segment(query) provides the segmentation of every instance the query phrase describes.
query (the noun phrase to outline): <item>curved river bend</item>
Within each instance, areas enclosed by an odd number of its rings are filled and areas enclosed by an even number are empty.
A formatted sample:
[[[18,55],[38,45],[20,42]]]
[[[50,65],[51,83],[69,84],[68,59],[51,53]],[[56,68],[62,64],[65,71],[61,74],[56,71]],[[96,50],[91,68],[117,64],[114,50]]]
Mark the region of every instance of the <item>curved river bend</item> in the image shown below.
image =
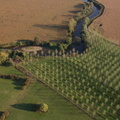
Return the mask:
[[[77,24],[75,30],[73,34],[74,37],[81,37],[81,33],[82,29],[83,20],[80,20]],[[73,44],[72,47],[73,49],[74,47],[77,52],[78,50],[78,53],[82,53],[85,49],[85,45],[82,43],[81,43],[78,45]],[[93,6],[93,13],[88,16],[89,19],[93,19],[95,17],[99,15],[100,11],[96,6]],[[83,0],[84,2],[88,2],[90,0]]]

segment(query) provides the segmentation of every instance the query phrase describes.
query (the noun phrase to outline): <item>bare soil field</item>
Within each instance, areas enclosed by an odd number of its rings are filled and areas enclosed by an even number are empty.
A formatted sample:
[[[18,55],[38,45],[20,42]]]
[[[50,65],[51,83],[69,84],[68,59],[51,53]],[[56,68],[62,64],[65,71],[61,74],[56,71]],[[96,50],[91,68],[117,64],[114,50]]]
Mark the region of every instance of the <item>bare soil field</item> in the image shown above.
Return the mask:
[[[0,44],[14,42],[18,40],[33,40],[35,36],[40,37],[38,38],[42,41],[53,40],[61,40],[65,39],[65,36],[67,31],[66,26],[68,23],[68,22],[78,10],[79,12],[81,7],[80,3],[83,3],[82,0],[0,0]]]
[[[98,31],[99,31],[107,38],[112,42],[113,42],[120,45],[120,29],[119,31],[120,27],[120,0],[97,0],[105,6],[105,10],[102,16],[98,18],[94,21],[92,25],[96,27],[97,27]],[[102,24],[102,26],[98,26],[101,24]]]

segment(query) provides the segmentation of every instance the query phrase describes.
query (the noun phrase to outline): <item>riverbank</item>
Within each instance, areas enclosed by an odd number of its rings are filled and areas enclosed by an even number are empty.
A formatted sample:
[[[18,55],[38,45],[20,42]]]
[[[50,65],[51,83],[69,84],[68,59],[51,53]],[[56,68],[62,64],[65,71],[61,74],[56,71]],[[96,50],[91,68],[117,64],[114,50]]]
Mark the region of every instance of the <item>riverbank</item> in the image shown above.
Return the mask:
[[[91,1],[93,5],[91,7],[90,5],[89,12],[91,9],[94,10],[89,13],[91,14],[85,14],[86,17],[84,19],[84,17],[79,19],[77,23],[76,27],[73,34],[73,40],[75,44],[71,45],[73,46],[71,47],[77,51],[79,52],[77,53],[83,53],[84,50],[88,47],[90,47],[88,46],[93,44],[93,42],[88,38],[92,37],[90,35],[90,30],[89,32],[88,28],[94,20],[101,16],[103,13],[105,8],[104,5],[103,5],[97,1],[92,0],[89,2],[90,1],[84,0],[83,1],[89,5],[89,3],[92,4],[90,3]]]
[[[114,1],[114,0],[107,1],[105,0],[100,1],[102,0],[97,0],[105,6],[105,10],[102,16],[96,19],[91,26],[92,27],[96,28],[96,31],[100,32],[100,33],[112,42],[117,44],[120,45],[120,34],[119,30],[120,26],[120,14],[119,16],[120,10],[119,8],[120,2],[119,0]],[[101,24],[102,24],[102,26],[98,26]]]

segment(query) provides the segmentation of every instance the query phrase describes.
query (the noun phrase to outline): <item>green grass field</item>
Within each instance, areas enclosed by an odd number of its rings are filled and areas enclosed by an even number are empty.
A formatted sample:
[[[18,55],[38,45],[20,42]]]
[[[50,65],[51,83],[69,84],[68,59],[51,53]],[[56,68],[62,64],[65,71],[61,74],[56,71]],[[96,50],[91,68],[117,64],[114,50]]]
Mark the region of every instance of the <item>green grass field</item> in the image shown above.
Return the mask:
[[[120,71],[120,47],[116,45],[103,40],[104,41],[100,40],[102,41],[97,42],[92,46],[87,49],[84,53],[79,55],[70,57],[71,56],[64,56],[44,57],[36,59],[32,58],[30,60],[30,64],[27,59],[26,66],[23,67],[25,67],[33,74],[48,85],[50,86],[77,105],[81,108],[83,109],[92,116],[96,118],[101,120],[103,119],[107,119],[111,120],[120,118],[119,117],[119,99],[120,101],[119,95],[120,83],[119,85]]]
[[[79,110],[74,106],[62,97],[52,90],[39,82],[36,81],[32,82],[30,86],[25,90],[21,90],[22,84],[22,82],[13,80],[0,78],[0,110],[1,112],[9,110],[10,112],[10,117],[9,115],[7,119],[10,120],[39,120],[37,119],[46,120],[57,120],[55,119],[62,120],[73,120],[73,119],[77,120],[82,119],[86,120],[90,120],[90,118],[85,114]],[[16,75],[20,76],[25,77],[25,75],[14,68],[12,67],[6,67],[0,66],[0,74],[5,74]],[[49,110],[48,112],[44,114],[36,113],[34,108],[36,103],[44,103],[48,104],[49,108]]]
[[[0,111],[5,111],[9,108],[11,104],[15,103],[19,97],[20,93],[21,93],[21,89],[23,82],[24,81],[19,81],[8,79],[6,79],[0,78]],[[25,78],[25,75],[14,68],[12,67],[6,67],[0,66],[0,74],[9,74],[18,75],[23,77],[24,76]]]
[[[90,120],[90,119],[87,115],[80,111],[74,106],[65,99],[49,88],[39,82],[35,81],[28,87],[27,91],[24,95],[25,97],[16,104],[13,104],[10,110],[10,116],[6,119],[9,120]],[[38,103],[45,103],[49,106],[49,110],[48,112],[43,114],[44,113],[37,113],[34,111],[35,105],[33,105]]]
[[[18,82],[13,81],[9,79],[4,79],[0,78],[0,111],[3,111],[7,110],[10,106],[12,104],[17,100],[20,94],[20,92],[19,88],[21,87]]]
[[[104,41],[97,42],[92,46],[87,49],[83,54],[72,54],[72,56],[66,55],[52,56],[42,57],[38,56],[34,56],[34,58],[31,56],[28,57],[19,65],[25,68],[40,80],[38,81],[34,78],[31,84],[24,90],[20,91],[20,87],[22,86],[21,82],[17,81],[13,81],[8,79],[0,79],[0,89],[1,87],[0,96],[0,111],[10,110],[10,115],[5,119],[10,120],[39,120],[37,119],[46,120],[89,120],[88,113],[92,117],[101,120],[105,119],[108,120],[119,120],[119,116],[120,110],[119,102],[120,98],[119,95],[120,83],[119,85],[120,71],[120,47],[115,45],[116,44],[111,44],[103,40]],[[25,77],[25,75],[12,67],[4,67],[0,66],[0,74],[7,74],[16,75],[20,76]],[[35,113],[35,103],[45,103],[49,106],[49,110],[46,114]],[[54,89],[54,91],[42,84],[40,81],[44,82],[46,84]],[[72,104],[73,103],[80,108],[88,114],[85,114]],[[70,100],[72,103],[68,102],[64,97]],[[55,92],[59,92],[62,96],[59,95]]]
[[[12,75],[16,75],[24,77],[26,76],[21,72],[15,69],[14,67],[10,66],[11,67],[0,66],[0,74],[5,74],[10,75],[8,74]]]

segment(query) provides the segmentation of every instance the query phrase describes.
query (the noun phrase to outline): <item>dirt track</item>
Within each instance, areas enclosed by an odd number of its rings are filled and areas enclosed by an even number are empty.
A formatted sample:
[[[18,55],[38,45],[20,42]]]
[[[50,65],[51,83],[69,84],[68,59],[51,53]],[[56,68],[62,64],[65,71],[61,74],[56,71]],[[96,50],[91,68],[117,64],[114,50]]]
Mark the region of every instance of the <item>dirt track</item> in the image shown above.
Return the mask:
[[[99,31],[107,38],[111,39],[109,40],[120,45],[120,29],[119,31],[120,27],[120,0],[97,0],[105,6],[105,10],[103,15],[95,20],[93,23],[93,24],[98,30]],[[103,26],[99,27],[100,24],[103,24]]]
[[[80,4],[82,0],[0,0],[0,44],[4,43],[15,42],[13,41],[28,39],[33,40],[35,36],[38,36],[42,41],[47,40],[60,40],[65,39],[66,31],[66,26],[68,23],[68,22],[75,12],[80,10]]]

